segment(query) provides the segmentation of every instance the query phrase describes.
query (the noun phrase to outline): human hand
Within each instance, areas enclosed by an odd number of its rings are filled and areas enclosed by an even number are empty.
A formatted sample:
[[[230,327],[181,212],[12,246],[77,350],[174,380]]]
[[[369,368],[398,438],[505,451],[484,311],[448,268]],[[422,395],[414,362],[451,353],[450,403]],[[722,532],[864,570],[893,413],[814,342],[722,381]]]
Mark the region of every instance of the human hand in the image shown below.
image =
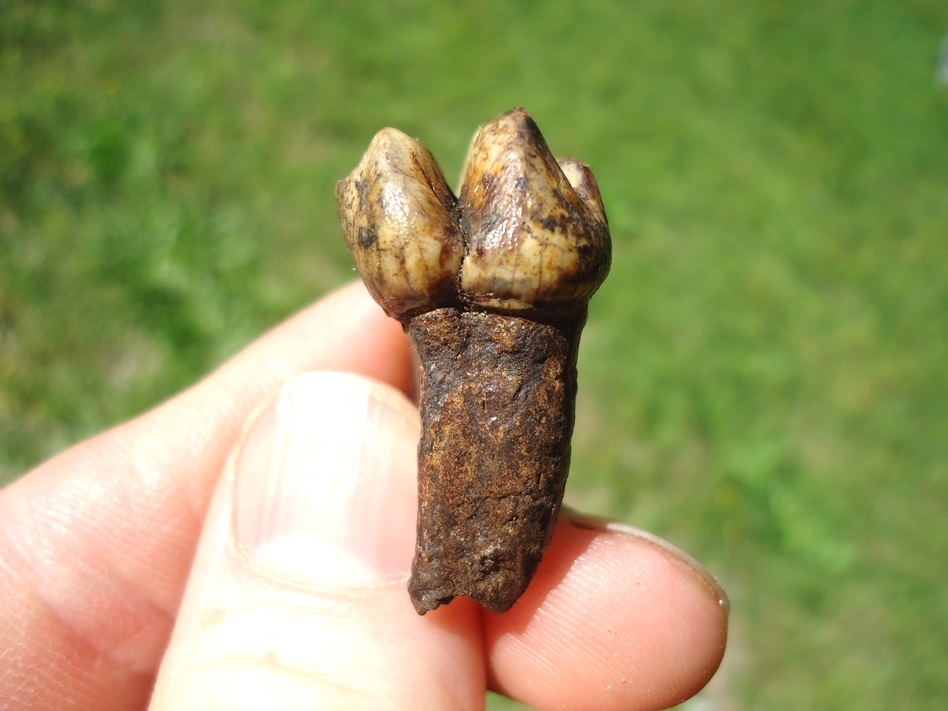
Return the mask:
[[[419,618],[405,590],[415,537],[415,448],[419,414],[404,394],[411,389],[411,357],[404,335],[357,284],[336,292],[266,335],[205,380],[146,414],[58,455],[0,492],[0,708],[141,709],[196,708],[208,709],[305,708],[482,709],[486,687],[541,709],[653,709],[675,704],[701,689],[720,663],[726,639],[727,601],[718,583],[690,558],[646,533],[564,512],[532,585],[509,613],[494,616],[463,598]]]

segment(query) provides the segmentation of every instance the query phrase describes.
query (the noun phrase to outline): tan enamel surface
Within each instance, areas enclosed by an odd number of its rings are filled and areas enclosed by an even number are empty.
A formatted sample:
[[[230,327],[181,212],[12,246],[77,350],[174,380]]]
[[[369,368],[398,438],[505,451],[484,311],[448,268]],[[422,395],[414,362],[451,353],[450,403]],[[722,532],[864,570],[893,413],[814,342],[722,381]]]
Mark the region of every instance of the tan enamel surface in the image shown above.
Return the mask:
[[[337,188],[337,200],[348,248],[358,271],[375,297],[387,312],[395,316],[436,308],[456,299],[456,283],[464,248],[455,217],[455,200],[433,156],[417,141],[394,129],[388,128],[378,132],[358,166]]]
[[[533,121],[523,109],[514,109],[486,124],[475,136],[466,160],[459,204],[448,188],[441,171],[431,154],[417,141],[394,129],[383,129],[376,136],[356,170],[337,187],[337,201],[349,251],[370,291],[389,314],[402,318],[460,301],[488,310],[553,310],[581,308],[602,282],[608,272],[611,250],[608,229],[599,190],[590,170],[573,159],[557,163]]]
[[[607,220],[598,185],[592,172],[585,164],[571,158],[559,160],[559,167],[578,196],[584,202],[591,218],[600,223],[603,227],[607,227]]]
[[[513,309],[553,308],[585,302],[605,279],[609,260],[609,240],[604,221],[593,215],[567,179],[530,117],[522,109],[508,112],[483,127],[475,138],[466,161],[461,195],[462,227],[468,246],[461,270],[461,289],[467,299],[487,308]],[[585,180],[578,170],[576,178]]]

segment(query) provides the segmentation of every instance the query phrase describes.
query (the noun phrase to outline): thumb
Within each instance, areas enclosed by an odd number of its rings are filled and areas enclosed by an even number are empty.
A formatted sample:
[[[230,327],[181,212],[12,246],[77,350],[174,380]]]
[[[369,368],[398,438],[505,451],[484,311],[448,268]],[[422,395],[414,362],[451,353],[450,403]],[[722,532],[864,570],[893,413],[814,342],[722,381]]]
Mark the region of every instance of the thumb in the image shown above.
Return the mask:
[[[264,708],[313,708],[462,709],[483,707],[485,682],[477,611],[464,600],[419,618],[405,589],[413,552],[416,503],[415,450],[419,430],[418,411],[401,394],[385,385],[343,373],[313,373],[292,378],[252,422],[218,485],[173,634],[156,682],[151,708],[251,709]]]

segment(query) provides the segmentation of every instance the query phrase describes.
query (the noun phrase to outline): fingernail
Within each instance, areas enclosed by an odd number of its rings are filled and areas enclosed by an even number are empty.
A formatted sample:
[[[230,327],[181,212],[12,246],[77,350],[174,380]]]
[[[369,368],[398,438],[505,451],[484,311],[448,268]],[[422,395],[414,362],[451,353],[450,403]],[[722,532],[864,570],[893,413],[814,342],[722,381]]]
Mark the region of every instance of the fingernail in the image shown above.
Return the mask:
[[[725,613],[729,612],[730,605],[727,593],[720,581],[709,571],[689,554],[665,540],[649,532],[616,520],[592,516],[577,512],[564,506],[563,513],[566,520],[574,526],[587,529],[631,536],[658,548],[692,571],[714,597]]]
[[[416,448],[420,427],[417,410],[400,392],[377,382],[346,373],[318,372],[297,376],[286,383],[273,401],[260,412],[247,431],[235,461],[234,536],[256,571],[298,584],[347,587],[370,586],[408,578],[413,553],[416,510]]]

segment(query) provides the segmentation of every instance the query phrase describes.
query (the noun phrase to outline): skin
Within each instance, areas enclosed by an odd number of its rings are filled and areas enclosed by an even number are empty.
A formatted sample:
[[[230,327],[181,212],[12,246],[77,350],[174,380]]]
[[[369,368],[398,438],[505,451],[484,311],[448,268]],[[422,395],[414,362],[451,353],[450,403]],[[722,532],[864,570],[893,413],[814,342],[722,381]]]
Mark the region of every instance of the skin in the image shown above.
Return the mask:
[[[330,295],[271,331],[201,382],[137,418],[67,450],[0,491],[0,695],[4,708],[139,709],[147,707],[164,659],[155,709],[199,696],[203,708],[240,708],[230,693],[239,684],[253,684],[257,695],[279,700],[289,684],[304,688],[313,708],[360,708],[368,688],[391,709],[480,708],[487,687],[539,708],[653,709],[673,704],[697,692],[716,670],[726,645],[727,605],[715,580],[688,557],[634,529],[564,514],[532,585],[510,613],[495,616],[462,599],[421,618],[413,612],[402,580],[368,595],[333,593],[331,606],[318,589],[293,590],[300,605],[280,604],[280,612],[291,623],[317,624],[331,635],[284,641],[307,651],[306,665],[282,674],[280,650],[254,648],[255,608],[227,619],[237,648],[223,661],[188,658],[212,633],[201,621],[203,600],[194,591],[213,591],[229,563],[209,555],[193,560],[203,530],[208,541],[228,515],[228,455],[241,444],[245,421],[280,384],[298,373],[315,370],[348,370],[406,394],[412,389],[411,353],[398,323],[386,317],[359,283]],[[350,659],[347,685],[328,684],[325,663]],[[200,668],[204,663],[213,674],[173,674],[176,668]],[[194,614],[178,614],[188,587]],[[405,421],[417,416],[404,399]]]

